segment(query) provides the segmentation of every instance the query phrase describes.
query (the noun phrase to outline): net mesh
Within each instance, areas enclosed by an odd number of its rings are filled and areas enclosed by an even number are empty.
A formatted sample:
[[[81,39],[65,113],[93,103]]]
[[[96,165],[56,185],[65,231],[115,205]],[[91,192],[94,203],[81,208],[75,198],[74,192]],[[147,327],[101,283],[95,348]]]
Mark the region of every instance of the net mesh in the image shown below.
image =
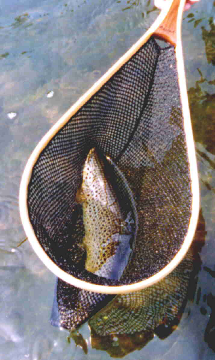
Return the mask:
[[[71,331],[73,331],[83,323],[90,318],[89,323],[90,326],[98,336],[104,336],[116,334],[132,334],[143,331],[153,331],[164,319],[168,322],[174,321],[186,299],[193,266],[193,256],[191,250],[182,261],[169,275],[154,285],[142,290],[126,294],[118,295],[114,297],[109,295],[99,294],[78,289],[58,279],[54,299],[51,321],[52,325],[56,326],[60,326]]]
[[[95,331],[97,335],[104,336],[115,334],[134,334],[137,332],[154,330],[164,319],[169,322],[173,321],[178,314],[186,298],[188,291],[188,287],[193,267],[192,256],[190,252],[186,257],[169,275],[159,282],[152,286],[142,290],[126,294],[118,295],[105,307],[89,320],[90,327]]]
[[[178,82],[174,46],[161,48],[152,37],[67,123],[52,139],[40,155],[34,167],[28,189],[28,206],[30,220],[40,244],[52,260],[62,269],[80,279],[97,284],[111,285],[130,284],[147,278],[158,272],[170,262],[181,247],[188,229],[191,212],[191,197],[190,176]],[[88,272],[84,266],[83,251],[79,245],[83,241],[84,231],[82,208],[76,201],[76,193],[82,182],[82,170],[87,156],[92,147],[110,157],[124,175],[132,192],[136,206],[139,225],[131,258],[128,265],[119,280],[111,280]],[[93,295],[89,300],[88,292],[82,292],[82,307],[85,303],[93,307],[97,303]],[[107,297],[101,295],[96,295],[101,301]],[[76,293],[80,295],[80,290],[75,289]]]

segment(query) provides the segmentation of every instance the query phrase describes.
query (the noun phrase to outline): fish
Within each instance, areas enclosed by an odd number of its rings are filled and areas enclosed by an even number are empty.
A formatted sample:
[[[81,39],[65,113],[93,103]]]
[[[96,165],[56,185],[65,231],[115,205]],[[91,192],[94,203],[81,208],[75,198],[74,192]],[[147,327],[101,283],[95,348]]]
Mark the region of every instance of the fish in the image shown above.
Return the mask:
[[[123,175],[113,162],[108,156],[99,156],[95,148],[92,148],[89,152],[83,167],[82,179],[82,183],[76,195],[76,201],[82,204],[83,214],[83,219],[85,234],[82,245],[86,251],[85,269],[90,272],[109,279],[119,280],[128,262],[132,249],[131,244],[135,234],[134,228],[137,224],[135,205],[130,189]],[[111,178],[107,179],[107,169],[113,168],[119,183],[123,185],[126,190],[126,195],[130,202],[130,210],[126,214],[116,194],[113,184],[116,179]]]

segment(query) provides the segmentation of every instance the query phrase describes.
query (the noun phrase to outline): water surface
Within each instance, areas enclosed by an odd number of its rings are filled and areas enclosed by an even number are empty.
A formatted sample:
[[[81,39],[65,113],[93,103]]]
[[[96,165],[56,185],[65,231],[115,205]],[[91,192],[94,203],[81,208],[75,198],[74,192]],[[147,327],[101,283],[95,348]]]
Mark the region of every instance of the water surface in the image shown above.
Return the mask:
[[[61,359],[110,359],[107,351],[92,349],[90,343],[90,331],[86,323],[80,330],[88,347],[87,356],[81,347],[76,347],[73,341],[67,342],[68,331],[50,326],[49,322],[56,278],[44,266],[34,253],[27,241],[17,249],[18,244],[25,236],[19,219],[18,202],[18,192],[21,175],[29,155],[43,135],[76,100],[144,33],[159,13],[150,1],[80,0],[23,1],[9,0],[2,0],[0,6],[0,38],[1,42],[0,59],[0,147],[1,151],[0,186],[0,315],[0,357],[5,360],[42,359],[56,360]],[[196,259],[195,275],[191,286],[193,290],[179,325],[171,335],[162,341],[157,335],[144,347],[125,356],[126,359],[176,359],[208,360],[214,358],[215,318],[215,268],[214,264],[215,248],[214,238],[215,192],[215,110],[214,106],[215,94],[215,21],[214,17],[215,9],[213,0],[202,0],[184,14],[183,29],[183,41],[188,90],[191,114],[197,153],[201,192],[201,214],[195,239]]]

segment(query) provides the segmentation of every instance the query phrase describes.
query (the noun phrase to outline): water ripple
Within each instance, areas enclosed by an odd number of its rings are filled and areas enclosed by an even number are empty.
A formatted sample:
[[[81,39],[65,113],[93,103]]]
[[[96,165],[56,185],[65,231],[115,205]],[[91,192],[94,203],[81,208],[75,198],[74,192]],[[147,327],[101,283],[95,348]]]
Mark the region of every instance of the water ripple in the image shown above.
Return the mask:
[[[16,197],[12,195],[8,195],[6,196],[0,195],[0,230],[12,229],[16,228],[21,225],[20,224],[18,201]]]

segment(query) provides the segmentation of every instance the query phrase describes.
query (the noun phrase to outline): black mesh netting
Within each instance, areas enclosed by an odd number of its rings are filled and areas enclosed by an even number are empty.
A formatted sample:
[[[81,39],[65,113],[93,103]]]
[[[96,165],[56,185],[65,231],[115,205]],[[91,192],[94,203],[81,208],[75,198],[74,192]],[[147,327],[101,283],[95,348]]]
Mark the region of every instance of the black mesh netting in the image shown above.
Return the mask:
[[[54,137],[44,149],[34,167],[28,190],[28,203],[30,219],[36,235],[49,257],[62,269],[83,280],[97,284],[127,284],[139,281],[149,277],[159,271],[170,262],[180,248],[187,232],[191,213],[191,199],[190,178],[178,82],[174,47],[161,48],[152,37],[75,115],[68,122]],[[84,235],[81,205],[76,204],[76,194],[82,180],[82,167],[91,148],[95,148],[112,159],[124,175],[132,191],[136,206],[139,225],[131,259],[120,280],[108,280],[86,271],[79,245]],[[96,295],[102,299],[106,298],[102,295]],[[76,289],[77,294],[81,291]]]

